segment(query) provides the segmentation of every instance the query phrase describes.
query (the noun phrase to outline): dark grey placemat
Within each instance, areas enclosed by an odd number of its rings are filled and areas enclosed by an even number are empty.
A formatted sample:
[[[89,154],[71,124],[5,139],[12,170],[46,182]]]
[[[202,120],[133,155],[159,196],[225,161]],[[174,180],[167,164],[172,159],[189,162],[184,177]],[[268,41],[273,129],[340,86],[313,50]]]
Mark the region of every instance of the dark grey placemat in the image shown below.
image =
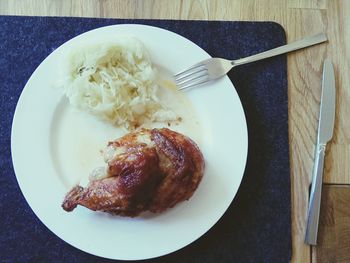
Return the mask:
[[[0,262],[111,262],[110,260],[99,258],[83,252],[65,243],[48,230],[33,213],[23,197],[16,180],[12,165],[10,149],[10,137],[13,114],[20,94],[27,80],[43,59],[64,42],[79,34],[101,26],[124,23],[136,23],[152,25],[173,31],[195,42],[214,57],[239,58],[269,49],[285,43],[285,33],[280,25],[270,22],[186,21],[160,20],[129,20],[53,17],[22,17],[0,16],[0,66],[1,122],[0,133],[1,137],[0,216]],[[249,141],[248,160],[244,177],[240,188],[230,208],[215,226],[201,238],[190,245],[174,253],[149,261],[154,262],[289,262],[291,255],[291,211],[288,132],[288,108],[286,55],[274,58],[237,68],[229,74],[242,101],[248,124]]]

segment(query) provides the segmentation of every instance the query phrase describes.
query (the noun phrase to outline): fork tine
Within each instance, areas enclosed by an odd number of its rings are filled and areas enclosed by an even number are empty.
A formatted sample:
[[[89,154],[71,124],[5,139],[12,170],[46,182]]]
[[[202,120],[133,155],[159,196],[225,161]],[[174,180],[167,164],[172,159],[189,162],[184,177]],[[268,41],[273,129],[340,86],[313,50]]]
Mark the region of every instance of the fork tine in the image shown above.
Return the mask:
[[[175,77],[175,81],[180,82],[178,83],[184,82],[191,79],[196,77],[197,76],[202,76],[208,75],[208,69],[204,66],[200,66],[184,74],[179,77]]]
[[[208,76],[207,69],[200,71],[189,75],[185,77],[180,79],[176,79],[175,81],[178,86],[185,86],[190,83],[197,81],[195,80],[203,79],[205,77],[206,77],[205,79],[208,79]]]
[[[192,71],[193,71],[198,68],[202,67],[206,67],[205,66],[201,61],[200,63],[194,64],[194,65],[190,67],[185,70],[179,72],[175,74],[174,73],[174,78],[177,79],[179,79],[187,75]]]
[[[194,83],[192,82],[189,84],[183,86],[181,85],[179,86],[179,90],[183,90],[188,89],[193,87],[198,86],[202,84],[204,84],[210,81],[210,80],[211,79],[207,78],[201,81],[194,82]]]
[[[210,79],[208,69],[206,65],[207,60],[204,60],[194,65],[189,68],[178,73],[173,75],[175,82],[179,89],[180,90],[191,88],[195,86],[203,84],[209,81],[210,81]]]

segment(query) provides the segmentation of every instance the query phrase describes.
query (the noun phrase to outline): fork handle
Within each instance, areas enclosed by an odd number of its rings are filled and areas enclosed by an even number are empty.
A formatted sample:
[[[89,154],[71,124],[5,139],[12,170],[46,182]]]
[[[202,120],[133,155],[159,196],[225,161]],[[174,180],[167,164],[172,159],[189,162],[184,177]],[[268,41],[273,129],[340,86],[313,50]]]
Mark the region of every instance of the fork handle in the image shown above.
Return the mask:
[[[231,62],[233,66],[240,65],[260,60],[287,53],[293,51],[314,45],[327,41],[327,36],[323,33],[319,33],[319,34],[308,37],[302,39],[283,46],[278,47],[267,51],[250,56],[243,58],[231,61]]]

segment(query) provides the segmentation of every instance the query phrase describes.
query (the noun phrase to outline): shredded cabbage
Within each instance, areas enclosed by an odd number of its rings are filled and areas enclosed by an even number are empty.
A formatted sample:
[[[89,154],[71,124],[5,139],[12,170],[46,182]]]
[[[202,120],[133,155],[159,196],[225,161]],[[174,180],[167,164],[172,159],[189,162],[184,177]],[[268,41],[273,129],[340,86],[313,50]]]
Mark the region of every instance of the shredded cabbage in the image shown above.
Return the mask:
[[[122,38],[106,43],[96,44],[86,47],[82,47],[72,53],[69,60],[68,71],[68,76],[64,83],[65,93],[72,105],[80,109],[91,113],[118,126],[123,126],[128,129],[131,130],[141,125],[147,120],[152,121],[172,121],[176,119],[175,114],[159,101],[157,94],[159,88],[156,82],[156,72],[153,68],[150,58],[142,43],[138,40],[134,38]]]

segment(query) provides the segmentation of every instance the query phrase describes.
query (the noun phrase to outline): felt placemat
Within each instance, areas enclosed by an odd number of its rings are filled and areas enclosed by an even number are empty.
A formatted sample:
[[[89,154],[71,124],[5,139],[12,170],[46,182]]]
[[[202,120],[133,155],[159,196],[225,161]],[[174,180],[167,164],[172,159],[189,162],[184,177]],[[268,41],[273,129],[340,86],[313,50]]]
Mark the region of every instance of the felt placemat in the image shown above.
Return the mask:
[[[55,17],[30,17],[0,16],[0,67],[1,121],[0,133],[1,137],[0,216],[0,246],[1,262],[115,262],[110,260],[97,257],[81,251],[64,242],[47,229],[34,214],[23,197],[17,183],[12,164],[10,148],[11,126],[16,105],[21,92],[31,74],[47,55],[66,41],[86,31],[103,26],[126,23],[135,23],[151,25],[171,30],[189,39],[208,52],[211,56],[234,59],[246,56],[285,44],[286,40],[284,29],[280,25],[273,22],[190,21],[160,20],[131,20]],[[289,262],[291,255],[291,214],[288,124],[288,104],[286,55],[238,67],[231,71],[229,75],[241,99],[247,120],[249,141],[248,160],[243,180],[234,201],[219,222],[202,237],[185,248],[165,256],[150,260],[152,262]],[[31,149],[25,149],[29,154]]]

